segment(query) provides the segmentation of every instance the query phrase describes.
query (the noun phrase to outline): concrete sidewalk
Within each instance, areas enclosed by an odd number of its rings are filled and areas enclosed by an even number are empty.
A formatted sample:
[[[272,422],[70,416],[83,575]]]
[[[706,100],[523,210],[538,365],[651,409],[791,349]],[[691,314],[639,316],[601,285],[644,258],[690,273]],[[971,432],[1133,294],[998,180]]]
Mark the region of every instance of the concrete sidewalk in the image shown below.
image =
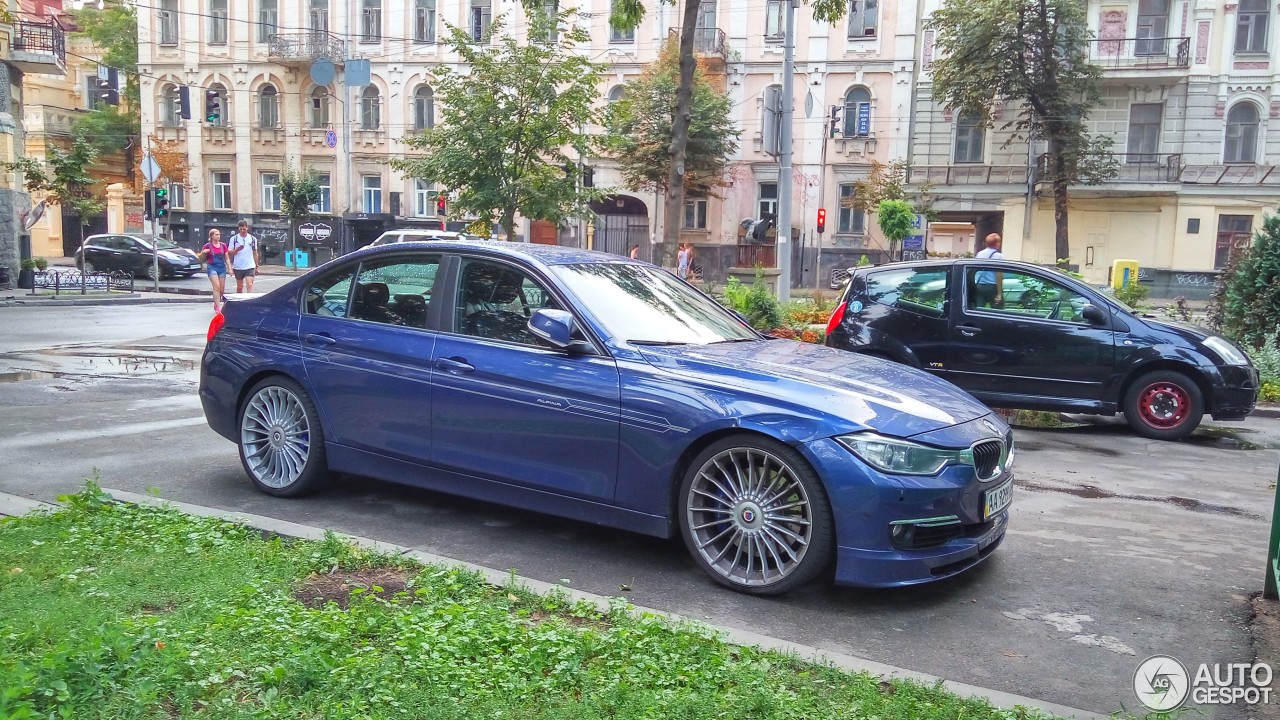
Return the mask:
[[[1102,720],[1108,716],[986,688],[957,682],[840,653],[825,651],[812,646],[801,645],[747,631],[714,625],[705,621],[634,605],[631,612],[662,617],[677,623],[688,623],[711,628],[732,644],[765,648],[813,662],[829,664],[849,672],[864,672],[883,678],[911,679],[927,685],[941,683],[946,690],[960,696],[983,698],[998,708],[1012,709],[1016,707],[1034,708],[1059,717],[1083,720]],[[123,502],[152,505],[168,504],[191,515],[222,518],[285,537],[320,540],[325,537],[325,529],[244,513],[234,513],[186,503],[177,503],[147,495],[103,488],[104,492]],[[481,566],[438,555],[362,537],[344,536],[353,543],[385,553],[405,556],[425,564],[462,567],[481,574],[492,584],[501,587],[513,580],[510,572]],[[552,590],[566,594],[574,601],[587,601],[606,612],[610,609],[610,598],[515,575],[514,580],[534,592],[546,593]],[[51,508],[48,504],[0,492],[0,515],[20,516],[38,508]]]

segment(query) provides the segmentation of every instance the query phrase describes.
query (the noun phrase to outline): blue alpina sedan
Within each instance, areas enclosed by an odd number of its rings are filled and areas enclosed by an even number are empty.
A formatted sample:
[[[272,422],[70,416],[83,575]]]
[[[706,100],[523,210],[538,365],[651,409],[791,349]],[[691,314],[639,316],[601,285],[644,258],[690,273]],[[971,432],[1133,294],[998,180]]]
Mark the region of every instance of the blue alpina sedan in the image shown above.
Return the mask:
[[[946,382],[902,365],[810,344],[763,337],[712,299],[658,267],[590,251],[529,244],[441,241],[380,246],[341,257],[261,297],[228,302],[210,326],[199,391],[209,426],[236,444],[247,475],[261,491],[282,497],[316,490],[331,473],[353,473],[663,537],[680,534],[697,564],[721,585],[752,594],[783,594],[833,568],[837,584],[897,587],[957,575],[986,558],[1004,538],[1012,489],[1013,440],[1008,427],[984,405]]]

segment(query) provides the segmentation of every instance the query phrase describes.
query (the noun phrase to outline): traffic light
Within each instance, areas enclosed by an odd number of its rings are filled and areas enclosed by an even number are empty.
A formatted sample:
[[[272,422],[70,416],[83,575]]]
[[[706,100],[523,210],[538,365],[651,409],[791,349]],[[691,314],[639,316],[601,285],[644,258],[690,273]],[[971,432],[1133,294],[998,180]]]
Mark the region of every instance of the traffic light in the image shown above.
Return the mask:
[[[444,216],[446,213],[446,200],[444,194],[438,194],[436,200],[436,208],[438,216]]]
[[[153,219],[161,219],[168,215],[168,209],[169,201],[167,188],[161,187],[154,190],[154,200],[153,204],[154,212]]]
[[[206,92],[205,111],[205,118],[208,123],[218,123],[221,117],[222,108],[221,105],[221,99],[216,90],[209,90]]]
[[[830,137],[835,138],[839,133],[839,119],[841,108],[842,107],[838,105],[831,106],[830,121]]]
[[[817,221],[816,230],[819,235],[825,231],[826,219],[826,212],[825,208],[819,208],[817,211]]]
[[[178,88],[179,112],[179,117],[188,120],[192,118],[192,111],[190,93],[190,87],[183,85]]]
[[[595,168],[591,166],[583,166],[583,187],[594,187],[594,176]]]
[[[155,219],[154,213],[153,194],[151,190],[147,190],[144,194],[144,219],[149,220]]]

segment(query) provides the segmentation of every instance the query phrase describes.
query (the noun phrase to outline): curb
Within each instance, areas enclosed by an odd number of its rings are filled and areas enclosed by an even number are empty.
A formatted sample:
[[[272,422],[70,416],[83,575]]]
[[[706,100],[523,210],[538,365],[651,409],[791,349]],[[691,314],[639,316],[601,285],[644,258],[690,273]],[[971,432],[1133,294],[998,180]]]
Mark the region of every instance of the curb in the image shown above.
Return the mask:
[[[764,648],[819,663],[827,663],[849,672],[863,672],[883,678],[911,679],[929,686],[939,683],[948,691],[960,696],[982,698],[998,708],[1012,709],[1016,707],[1035,708],[1059,717],[1080,720],[1107,720],[1110,716],[950,680],[811,646],[797,644],[748,631],[711,624],[705,621],[640,606],[632,606],[632,613],[659,617],[675,623],[691,624],[709,628],[718,633],[731,644]],[[610,610],[610,598],[516,575],[511,573],[359,536],[341,535],[345,540],[380,552],[405,556],[425,564],[462,567],[480,574],[491,584],[502,587],[513,580],[533,592],[546,593],[553,589],[566,594],[573,600],[590,602],[603,611]],[[313,540],[323,540],[327,531],[320,528],[253,514],[233,512],[108,488],[101,490],[119,501],[156,506],[169,505],[191,515],[220,518],[245,524],[256,529],[288,537]],[[19,515],[39,507],[54,507],[48,504],[0,492],[0,515]]]
[[[20,306],[25,307],[57,307],[80,306],[129,305],[138,305],[172,303],[210,303],[209,297],[182,296],[174,297],[161,297],[133,294],[112,298],[58,299],[51,297],[36,296],[37,300],[11,296],[0,298],[0,307]]]

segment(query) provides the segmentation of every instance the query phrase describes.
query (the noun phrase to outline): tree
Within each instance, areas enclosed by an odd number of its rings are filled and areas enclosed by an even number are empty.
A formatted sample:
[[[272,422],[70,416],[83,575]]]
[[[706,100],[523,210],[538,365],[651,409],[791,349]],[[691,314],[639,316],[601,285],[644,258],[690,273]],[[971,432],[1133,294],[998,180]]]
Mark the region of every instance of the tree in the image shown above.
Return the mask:
[[[322,199],[322,190],[317,173],[311,169],[304,171],[288,169],[281,175],[279,187],[281,210],[289,220],[289,228],[290,246],[295,259],[293,265],[296,271],[298,266],[296,253],[298,230],[301,223],[312,218],[312,207]]]
[[[675,113],[674,100],[679,79],[679,48],[675,43],[665,42],[656,62],[649,65],[641,75],[626,84],[623,96],[609,107],[606,117],[608,132],[606,146],[617,161],[626,186],[631,190],[650,189],[665,191],[670,180],[669,168],[670,160],[669,150]],[[709,195],[726,184],[728,159],[737,151],[740,133],[730,116],[731,100],[711,85],[700,66],[695,73],[691,120],[685,165],[684,191],[699,195]]]
[[[591,40],[580,26],[559,32],[548,42],[553,26],[564,27],[571,11],[550,15],[539,11],[531,13],[528,38],[544,38],[522,44],[514,37],[502,34],[503,18],[495,18],[489,31],[498,43],[476,43],[466,30],[452,26],[448,43],[468,70],[464,75],[447,67],[437,68],[436,98],[443,104],[442,122],[404,140],[407,147],[425,154],[390,161],[392,166],[407,176],[422,179],[450,190],[454,209],[500,223],[509,238],[515,237],[515,215],[556,222],[586,212],[588,203],[603,193],[582,185],[575,165],[597,148],[597,141],[585,129],[598,114],[593,110],[603,66],[593,63],[576,47]]]
[[[102,9],[86,4],[83,9],[73,12],[72,16],[78,28],[77,34],[88,37],[101,52],[100,61],[102,65],[119,69],[124,83],[122,108],[100,105],[93,111],[77,119],[73,125],[73,132],[80,132],[94,144],[100,155],[118,151],[124,151],[129,175],[138,186],[139,180],[135,173],[137,153],[140,145],[140,79],[138,65],[138,22],[136,9],[130,4],[110,4]]]
[[[882,231],[889,242],[889,257],[895,260],[898,256],[898,249],[902,240],[911,234],[915,227],[916,217],[916,209],[911,203],[900,199],[886,199],[881,201],[877,209],[877,221]]]
[[[874,212],[882,231],[890,242],[889,255],[890,260],[898,259],[897,243],[911,234],[910,230],[914,229],[915,216],[920,215],[932,220],[937,218],[931,207],[930,196],[933,187],[932,183],[922,183],[914,193],[920,199],[916,202],[910,202],[906,180],[907,168],[905,161],[896,160],[886,164],[873,160],[871,171],[866,179],[854,181],[854,195],[841,200],[842,206],[865,212]],[[898,234],[898,217],[885,218],[883,214],[885,202],[903,202],[911,213],[910,226],[902,234]],[[890,213],[901,209],[895,205]]]
[[[992,127],[997,109],[1005,103],[1017,103],[1017,116],[1000,129],[1015,129],[1006,145],[1023,136],[1047,141],[1047,152],[1037,173],[1053,189],[1056,257],[1063,267],[1071,254],[1068,233],[1068,189],[1071,184],[1094,184],[1114,175],[1119,167],[1110,154],[1111,138],[1089,136],[1086,124],[1089,111],[1100,102],[1100,69],[1088,60],[1089,33],[1083,4],[1076,0],[947,0],[928,22],[928,27],[937,30],[940,57],[933,65],[933,96],[945,106],[959,112],[977,114],[982,125]]]
[[[90,216],[96,215],[105,209],[105,202],[91,192],[91,187],[96,181],[87,174],[87,168],[95,162],[99,151],[81,134],[75,134],[68,150],[52,144],[47,147],[45,161],[30,157],[21,157],[12,162],[7,162],[3,164],[7,171],[20,173],[23,179],[24,186],[29,193],[42,195],[47,204],[61,207],[69,211],[78,219],[81,226],[81,236]],[[86,284],[82,273],[82,294],[86,289]]]
[[[1262,228],[1255,232],[1251,248],[1241,252],[1219,279],[1219,288],[1215,291],[1211,316],[1219,322],[1223,333],[1245,345],[1258,349],[1268,341],[1275,342],[1280,331],[1280,214],[1268,214]]]

